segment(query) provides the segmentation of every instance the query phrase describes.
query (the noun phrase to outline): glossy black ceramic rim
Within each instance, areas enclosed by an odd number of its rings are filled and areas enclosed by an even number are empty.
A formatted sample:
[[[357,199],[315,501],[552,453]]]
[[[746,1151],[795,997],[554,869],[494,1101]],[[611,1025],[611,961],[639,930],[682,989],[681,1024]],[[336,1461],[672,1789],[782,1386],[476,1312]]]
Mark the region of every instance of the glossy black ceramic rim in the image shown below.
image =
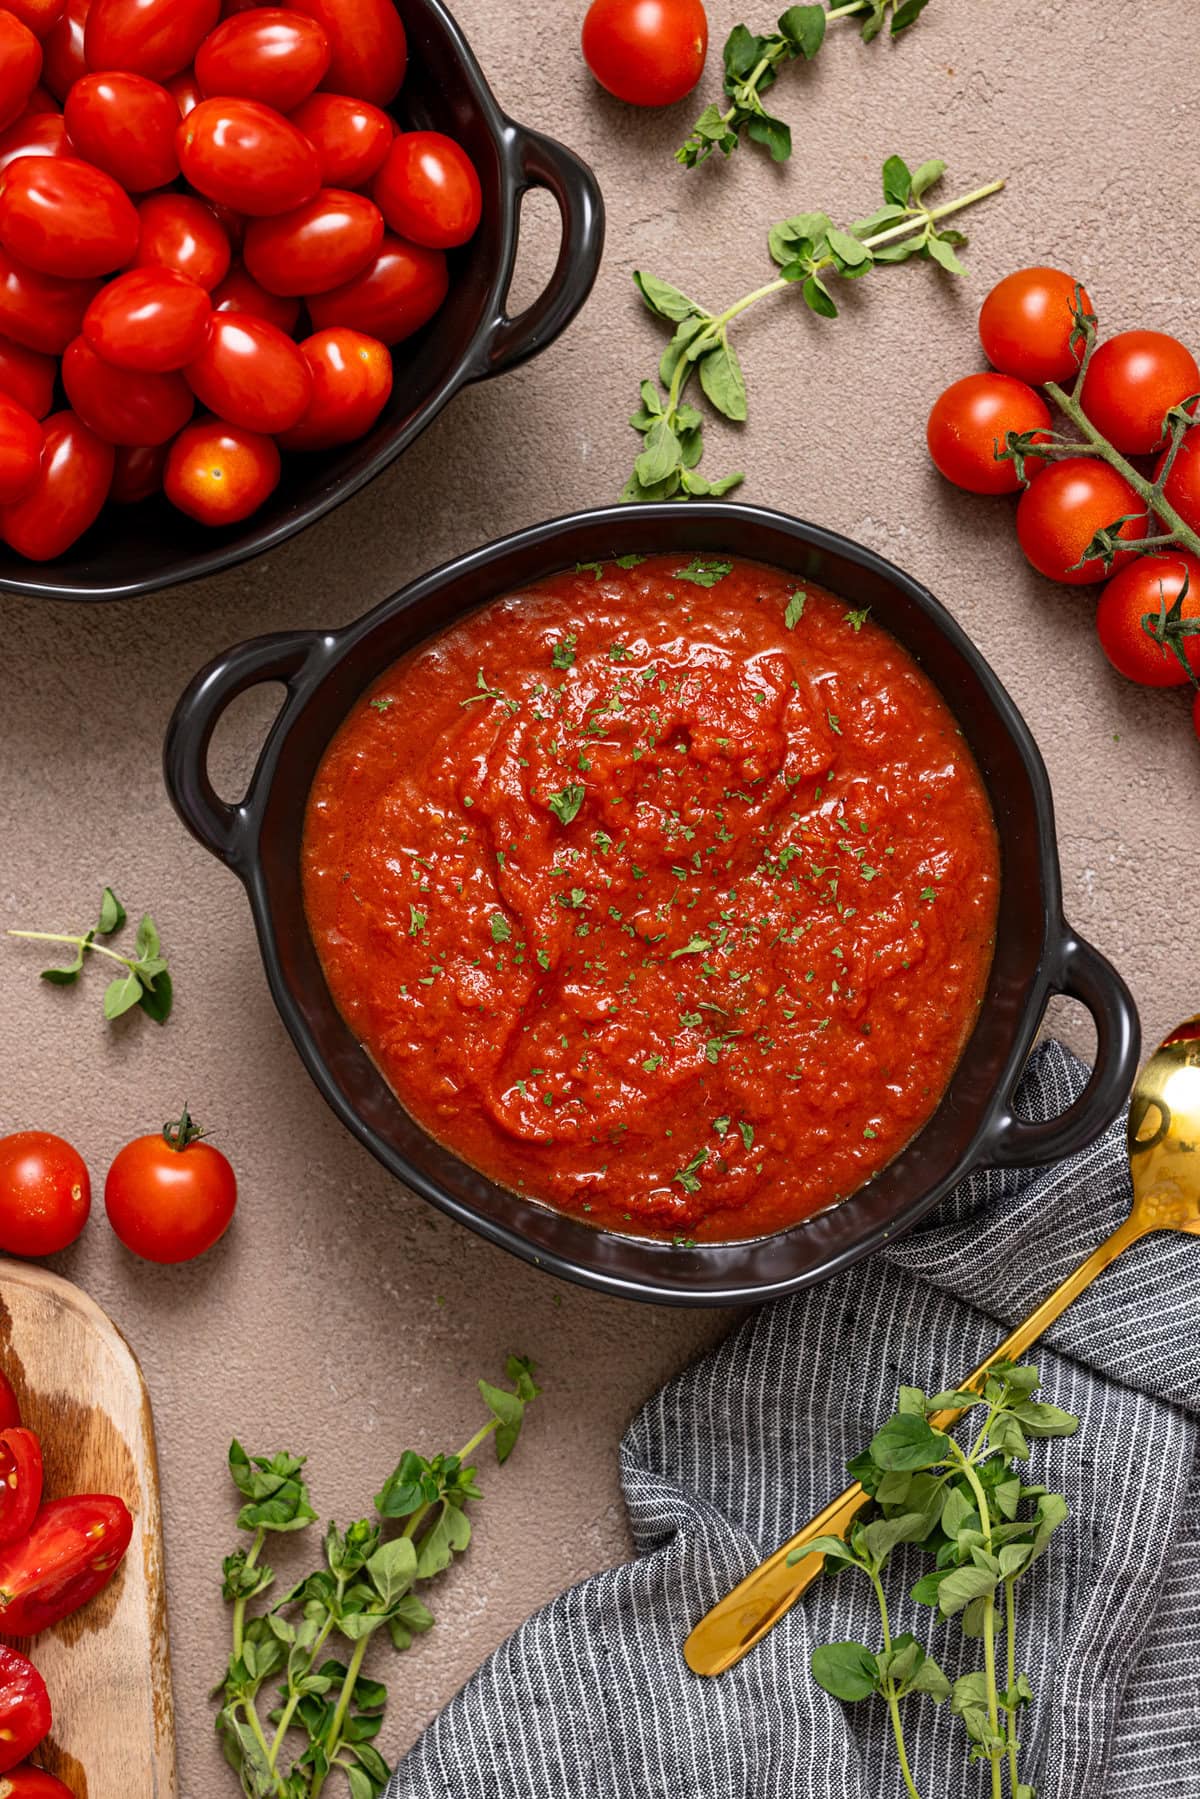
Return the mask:
[[[659,1303],[730,1306],[779,1296],[835,1274],[918,1222],[975,1167],[1047,1164],[1087,1146],[1118,1114],[1136,1070],[1140,1039],[1136,1008],[1125,984],[1104,957],[1072,931],[1063,917],[1051,794],[1044,764],[1020,713],[994,673],[956,621],[926,589],[872,551],[825,530],[777,513],[733,503],[695,502],[686,506],[610,507],[540,524],[457,559],[419,579],[359,620],[337,631],[287,633],[243,643],[200,672],[179,702],[165,741],[165,774],[171,798],[189,831],[238,875],[248,890],[272,996],[305,1065],[334,1112],[383,1165],[441,1211],[535,1265],[612,1294]],[[259,836],[283,746],[313,698],[359,648],[404,612],[469,591],[470,605],[447,606],[442,623],[510,586],[503,570],[529,565],[524,578],[626,550],[710,551],[728,549],[771,563],[769,541],[789,543],[796,554],[838,559],[912,603],[982,688],[1030,787],[1035,813],[1040,945],[1004,1062],[961,1154],[939,1179],[915,1189],[886,1216],[848,1243],[781,1278],[748,1277],[737,1266],[801,1233],[818,1231],[828,1212],[769,1239],[685,1249],[578,1228],[590,1242],[627,1246],[614,1254],[554,1253],[450,1192],[368,1124],[339,1088],[286,976],[284,948],[273,927],[268,880],[259,851]],[[1050,997],[1067,992],[1087,1006],[1095,1021],[1099,1046],[1092,1077],[1081,1097],[1059,1117],[1037,1124],[1015,1116],[1011,1099]],[[207,748],[218,718],[235,695],[266,679],[286,682],[287,697],[267,739],[247,794],[237,806],[218,800],[207,775]],[[392,655],[343,694],[342,714]]]

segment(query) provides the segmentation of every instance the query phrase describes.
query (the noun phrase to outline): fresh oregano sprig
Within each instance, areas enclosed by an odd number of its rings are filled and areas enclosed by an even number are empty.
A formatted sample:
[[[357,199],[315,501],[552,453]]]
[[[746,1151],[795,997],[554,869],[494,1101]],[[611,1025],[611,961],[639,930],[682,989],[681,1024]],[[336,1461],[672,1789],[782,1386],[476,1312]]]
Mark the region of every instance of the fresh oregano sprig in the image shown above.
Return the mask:
[[[621,500],[638,502],[727,493],[744,479],[740,472],[711,481],[697,471],[703,452],[703,414],[683,398],[695,374],[705,397],[716,411],[736,423],[747,419],[746,384],[740,361],[728,338],[731,325],[754,304],[798,285],[807,306],[822,317],[835,318],[838,310],[826,280],[831,274],[859,280],[877,266],[924,256],[955,275],[965,272],[955,250],[967,241],[959,230],[943,228],[940,222],[1002,189],[1004,180],[992,181],[959,198],[931,207],[924,198],[943,176],[946,164],[934,158],[913,170],[897,155],[883,163],[883,205],[868,217],[842,230],[824,213],[797,214],[776,224],[768,234],[768,250],[781,273],[718,313],[707,310],[676,287],[642,270],[633,276],[648,310],[676,327],[660,362],[658,379],[641,382],[639,407],[629,421],[644,441]]]
[[[72,985],[78,980],[88,954],[100,955],[119,965],[125,972],[112,978],[105,989],[103,1007],[105,1019],[114,1020],[136,1006],[161,1025],[169,1017],[173,1002],[172,982],[155,923],[149,914],[144,914],[138,926],[133,956],[125,955],[95,940],[100,937],[112,937],[122,929],[127,919],[126,910],[110,887],[104,887],[97,923],[81,935],[21,930],[8,930],[8,936],[29,941],[62,943],[74,946],[76,953],[72,963],[42,970],[41,978],[54,985]]]
[[[874,1501],[874,1517],[854,1523],[848,1541],[832,1536],[817,1538],[789,1556],[789,1563],[819,1552],[831,1569],[855,1568],[870,1580],[880,1611],[881,1648],[846,1642],[818,1646],[811,1657],[812,1676],[834,1697],[853,1703],[878,1694],[887,1705],[899,1766],[909,1799],[918,1799],[904,1736],[901,1700],[923,1693],[961,1717],[970,1743],[969,1759],[989,1762],[991,1799],[1002,1799],[1005,1768],[1009,1799],[1034,1799],[1033,1788],[1020,1779],[1018,1719],[1034,1695],[1027,1676],[1017,1670],[1014,1589],[1069,1514],[1064,1500],[1039,1485],[1026,1485],[1016,1464],[1030,1457],[1030,1438],[1069,1437],[1079,1426],[1074,1415],[1033,1398],[1040,1384],[1037,1368],[997,1362],[981,1392],[954,1390],[928,1396],[918,1387],[900,1387],[898,1409],[848,1467]],[[893,1636],[882,1573],[900,1544],[913,1545],[934,1558],[934,1566],[911,1590],[911,1598],[934,1609],[943,1619],[958,1615],[964,1635],[982,1643],[983,1667],[951,1680],[911,1633]],[[974,1413],[985,1408],[977,1433],[965,1449],[939,1425],[948,1414]],[[1004,1645],[1004,1675],[997,1666],[1000,1634]]]
[[[223,1678],[213,1693],[222,1701],[215,1723],[227,1761],[237,1770],[246,1799],[318,1799],[335,1768],[345,1777],[351,1799],[378,1799],[390,1779],[387,1764],[373,1744],[382,1724],[388,1688],[363,1673],[371,1638],[385,1629],[397,1651],[406,1649],[435,1622],[416,1589],[441,1573],[469,1544],[472,1529],[466,1508],[482,1496],[470,1458],[492,1436],[498,1463],[505,1462],[516,1444],[527,1407],[539,1393],[528,1360],[508,1358],[508,1388],[477,1383],[490,1418],[456,1454],[427,1458],[407,1450],[375,1498],[376,1518],[357,1521],[343,1533],[331,1522],[324,1533],[322,1563],[269,1608],[250,1615],[247,1608],[274,1585],[274,1572],[259,1559],[270,1535],[299,1532],[318,1519],[302,1476],[305,1458],[285,1454],[251,1458],[235,1439],[229,1451],[229,1473],[244,1501],[236,1522],[252,1541],[223,1560],[222,1596],[232,1605],[232,1652]],[[277,1703],[264,1713],[264,1689],[278,1679]]]
[[[776,33],[759,36],[740,23],[732,30],[723,48],[724,92],[732,103],[723,110],[714,103],[703,110],[685,143],[675,152],[676,160],[689,169],[719,150],[728,158],[739,145],[741,133],[767,148],[773,160],[781,163],[792,156],[792,140],[789,125],[766,111],[761,98],[776,82],[781,69],[794,59],[812,60],[822,48],[828,24],[852,18],[861,23],[861,36],[866,43],[877,37],[887,23],[893,38],[915,23],[929,0],[851,0],[828,10],[820,4],[791,5],[779,18]]]

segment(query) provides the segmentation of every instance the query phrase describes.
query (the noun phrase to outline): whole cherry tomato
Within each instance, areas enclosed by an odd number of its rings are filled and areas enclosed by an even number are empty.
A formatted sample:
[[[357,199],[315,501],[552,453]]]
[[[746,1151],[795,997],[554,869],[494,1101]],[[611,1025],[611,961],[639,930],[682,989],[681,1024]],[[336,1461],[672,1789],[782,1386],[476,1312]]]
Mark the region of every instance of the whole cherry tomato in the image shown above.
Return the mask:
[[[956,485],[973,493],[992,494],[1015,492],[1021,485],[1014,462],[997,460],[996,451],[1003,449],[1007,433],[1045,430],[1052,424],[1049,410],[1034,389],[1011,377],[993,373],[975,373],[954,383],[935,401],[926,427],[929,452],[939,471]],[[1031,462],[1026,465],[1030,475],[1043,465]]]
[[[58,366],[53,358],[29,349],[9,339],[0,337],[0,392],[14,400],[37,419],[43,418],[49,411],[52,404]]]
[[[212,306],[208,293],[195,282],[169,269],[148,267],[130,270],[106,285],[91,303],[83,320],[83,335],[96,354],[115,367],[162,373],[180,369],[197,355],[203,344]]]
[[[1035,385],[1049,381],[1064,382],[1074,378],[1083,348],[1069,344],[1074,324],[1076,278],[1051,267],[1036,266],[1014,272],[999,282],[984,300],[979,319],[979,334],[985,354],[996,369]],[[1084,312],[1091,312],[1091,303],[1085,291],[1080,290]]]
[[[1026,557],[1036,569],[1048,578],[1071,585],[1081,585],[1105,579],[1107,573],[1099,556],[1078,565],[1087,548],[1099,530],[1115,525],[1118,518],[1126,518],[1117,535],[1133,539],[1145,535],[1147,521],[1144,504],[1126,480],[1106,463],[1093,458],[1075,457],[1052,464],[1037,475],[1020,499],[1016,519],[1018,538]],[[1131,551],[1117,554],[1111,567],[1116,570],[1130,560]]]
[[[84,51],[84,33],[91,0],[67,0],[62,14],[44,39],[42,82],[61,104],[74,82],[88,72]]]
[[[75,158],[31,158],[11,166],[0,182],[0,235],[7,250],[29,269],[61,277],[86,278],[105,274],[130,262],[138,246],[139,215],[120,186],[105,172]]]
[[[7,0],[6,10],[15,15],[38,39],[44,39],[62,16],[65,8],[65,0]]]
[[[308,364],[312,378],[312,395],[307,409],[298,424],[278,437],[284,450],[317,450],[343,444],[361,437],[371,428],[389,397],[393,381],[392,359],[386,347],[378,340],[343,326],[316,332],[298,345]]]
[[[482,194],[478,175],[467,153],[450,138],[433,131],[402,132],[396,137],[373,184],[372,193],[389,227],[402,238],[433,248],[446,249],[466,243],[478,228],[482,210]]]
[[[180,118],[186,118],[204,96],[201,90],[193,67],[189,67],[169,79],[164,85],[175,100]]]
[[[449,275],[444,253],[385,234],[378,256],[363,272],[341,286],[311,298],[307,307],[315,329],[344,324],[392,345],[414,334],[438,311],[448,291]]]
[[[52,1722],[51,1707],[45,1683],[33,1664],[13,1649],[0,1645],[0,1772],[6,1772],[24,1759],[48,1735]]]
[[[1191,352],[1176,338],[1157,331],[1133,330],[1121,333],[1099,345],[1091,358],[1080,401],[1089,419],[1117,449],[1129,455],[1156,450],[1163,436],[1163,418],[1168,409],[1200,391],[1200,368]]]
[[[1182,438],[1163,489],[1163,496],[1168,503],[1193,530],[1200,531],[1200,440],[1190,429]],[[1167,455],[1165,450],[1153,470],[1156,484],[1162,475]],[[3,386],[3,366],[0,360],[0,386]]]
[[[167,454],[167,445],[152,446],[118,446],[115,451],[114,470],[109,499],[115,504],[135,504],[161,491]]]
[[[15,1133],[0,1139],[0,1248],[9,1253],[35,1257],[56,1254],[76,1240],[88,1220],[91,1201],[90,1181],[85,1164],[70,1144],[50,1133],[32,1130]]]
[[[43,1460],[38,1436],[31,1430],[17,1427],[0,1431],[0,1546],[11,1544],[29,1532],[40,1504],[43,1485]]]
[[[319,160],[311,144],[281,112],[252,100],[215,98],[202,101],[178,126],[177,143],[180,166],[185,179],[201,193],[246,215],[265,216],[290,210],[311,197],[319,186]]]
[[[80,155],[108,173],[130,193],[140,193],[174,182],[179,171],[174,139],[180,116],[176,98],[164,87],[134,73],[108,72],[86,76],[73,85],[65,101],[65,125]]]
[[[5,128],[19,117],[27,106],[31,93],[41,74],[43,59],[42,44],[30,29],[10,9],[0,10],[0,129]]]
[[[207,526],[231,525],[251,515],[270,495],[279,482],[281,468],[279,452],[272,438],[210,418],[185,428],[169,449],[163,487],[173,506]]]
[[[294,426],[306,410],[311,392],[311,378],[307,363],[292,340],[270,323],[245,312],[213,313],[208,323],[204,348],[185,370],[186,380],[203,405],[225,422],[253,432],[272,434]]]
[[[192,393],[182,373],[152,373],[115,367],[99,357],[82,335],[69,344],[62,361],[62,380],[70,405],[89,428],[113,445],[155,445],[168,441],[189,421],[195,408]]]
[[[64,117],[56,112],[25,113],[0,135],[0,172],[22,157],[73,157],[76,152],[70,141]]]
[[[21,1424],[19,1404],[16,1393],[8,1377],[0,1370],[0,1430],[8,1430]]]
[[[211,1248],[229,1227],[236,1206],[237,1188],[233,1168],[221,1151],[205,1141],[185,1108],[181,1119],[164,1127],[162,1132],[140,1137],[125,1146],[115,1158],[106,1180],[105,1201],[110,1221],[122,1244],[149,1261],[172,1264],[190,1260]],[[176,445],[169,458],[167,492],[171,494]]]
[[[253,98],[288,114],[314,91],[329,67],[331,49],[324,28],[314,19],[295,12],[269,7],[260,7],[221,22],[203,42],[196,54],[195,74],[205,95]]]
[[[315,19],[325,30],[332,52],[325,83],[329,90],[353,95],[379,106],[386,106],[401,88],[407,65],[406,34],[393,0],[297,0],[291,10]]]
[[[167,268],[187,277],[208,291],[223,280],[230,266],[231,250],[228,236],[209,206],[191,196],[173,193],[151,196],[140,203],[139,212],[141,231],[135,266]]]
[[[0,245],[0,332],[7,338],[30,349],[51,355],[60,353],[79,331],[84,313],[100,284],[95,281],[72,280],[43,274],[15,261]]]
[[[583,55],[594,77],[614,96],[634,105],[650,107],[670,105],[686,96],[696,85],[703,70],[707,53],[708,31],[706,12],[700,0],[592,0],[584,20],[582,36]]]
[[[70,1789],[55,1776],[30,1764],[24,1764],[0,1776],[0,1799],[75,1799]]]
[[[307,201],[291,211],[249,223],[244,241],[243,258],[250,275],[269,291],[285,296],[303,296],[323,292],[348,282],[376,259],[383,239],[384,221],[378,207],[365,196],[342,190],[321,188]]]
[[[1128,679],[1149,687],[1171,687],[1188,683],[1189,673],[1167,642],[1160,641],[1152,634],[1187,586],[1179,613],[1183,619],[1200,622],[1200,559],[1185,551],[1171,550],[1165,554],[1139,558],[1121,570],[1105,585],[1097,608],[1096,625],[1101,645],[1112,666]],[[1200,677],[1200,635],[1185,635],[1178,640],[1192,672]],[[1151,630],[1145,628],[1144,620],[1151,620]]]
[[[0,394],[0,505],[15,500],[31,489],[39,471],[43,446],[42,428],[32,413],[5,394]]]
[[[191,64],[198,45],[219,20],[219,0],[93,0],[83,41],[87,63],[92,71],[120,70],[138,73],[160,82]]]
[[[0,538],[29,560],[46,561],[61,555],[95,521],[109,492],[113,468],[113,447],[94,433],[70,410],[51,415],[44,423],[45,444],[39,476],[26,496],[0,509]]]
[[[290,114],[292,121],[314,146],[320,161],[322,185],[353,189],[363,186],[382,164],[397,129],[389,114],[369,103],[347,95],[319,92],[312,95]]]
[[[106,1495],[81,1494],[48,1502],[42,1507],[28,1536],[0,1551],[0,1629],[8,1636],[34,1636],[81,1609],[111,1581],[132,1539],[132,1517],[122,1499]],[[19,1761],[33,1745],[27,1742],[11,1760]],[[8,1689],[0,1666],[0,1695]]]
[[[213,311],[228,312],[245,312],[268,321],[286,334],[292,333],[300,312],[300,300],[268,293],[242,266],[236,266],[212,292]],[[0,385],[3,380],[3,368],[0,362]]]

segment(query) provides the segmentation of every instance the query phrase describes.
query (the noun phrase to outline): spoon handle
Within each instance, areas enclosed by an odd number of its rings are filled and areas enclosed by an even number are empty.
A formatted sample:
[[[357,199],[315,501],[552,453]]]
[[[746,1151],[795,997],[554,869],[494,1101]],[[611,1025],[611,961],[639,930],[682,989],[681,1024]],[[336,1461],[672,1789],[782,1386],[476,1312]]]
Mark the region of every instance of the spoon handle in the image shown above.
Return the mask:
[[[869,1497],[856,1482],[765,1560],[724,1597],[693,1627],[682,1648],[686,1662],[697,1675],[716,1675],[733,1666],[766,1635],[818,1576],[825,1558],[814,1553],[789,1566],[788,1557],[817,1536],[845,1536],[858,1512],[869,1503]],[[1147,1226],[1130,1216],[1075,1269],[1052,1294],[1035,1309],[960,1386],[964,1389],[977,1389],[996,1362],[1014,1360],[1024,1353],[1113,1260],[1147,1232]],[[962,1409],[937,1412],[928,1421],[937,1429],[947,1429],[964,1415]]]

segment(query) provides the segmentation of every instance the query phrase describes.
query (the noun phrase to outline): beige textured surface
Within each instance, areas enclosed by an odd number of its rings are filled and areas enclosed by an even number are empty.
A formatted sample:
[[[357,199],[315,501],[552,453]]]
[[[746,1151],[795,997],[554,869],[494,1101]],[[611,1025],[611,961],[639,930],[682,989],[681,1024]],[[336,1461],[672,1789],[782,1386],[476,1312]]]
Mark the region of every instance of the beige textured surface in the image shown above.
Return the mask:
[[[1193,10],[1186,0],[1014,0],[1003,6],[936,0],[907,42],[862,49],[843,27],[812,72],[791,71],[777,98],[797,128],[798,156],[781,172],[743,150],[732,164],[684,175],[669,156],[693,112],[638,117],[594,91],[575,50],[580,0],[459,0],[458,12],[504,105],[576,147],[596,165],[610,206],[608,258],[591,305],[563,342],[516,375],[463,395],[403,462],[365,494],[275,556],[162,599],[91,611],[0,599],[0,922],[86,924],[103,878],[156,915],[177,976],[178,1013],[163,1033],[138,1018],[112,1033],[100,1021],[98,980],[67,994],[38,985],[35,956],[5,948],[0,1031],[0,1125],[57,1127],[79,1144],[98,1182],[120,1141],[190,1102],[236,1162],[243,1194],[235,1229],[214,1255],[181,1272],[129,1261],[99,1218],[61,1266],[107,1306],[139,1352],[154,1399],[162,1462],[182,1778],[186,1799],[218,1799],[234,1787],[218,1760],[205,1695],[226,1651],[218,1559],[234,1538],[221,1461],[232,1430],[255,1446],[307,1449],[319,1504],[343,1521],[362,1507],[404,1444],[453,1448],[474,1425],[473,1382],[517,1346],[539,1361],[548,1391],[509,1470],[488,1472],[476,1551],[437,1598],[439,1628],[397,1669],[385,1749],[396,1752],[514,1623],[565,1583],[625,1553],[616,1468],[618,1434],[644,1394],[726,1326],[721,1316],[640,1310],[557,1285],[445,1223],[389,1181],[316,1099],[271,1009],[238,885],[186,838],[168,809],[157,769],[162,729],[184,679],[218,648],[263,629],[344,621],[421,569],[510,528],[614,495],[634,444],[624,420],[661,344],[627,277],[639,262],[712,302],[730,300],[764,276],[766,224],[812,205],[854,216],[872,207],[883,155],[946,156],[955,190],[1006,173],[1011,187],[973,218],[969,284],[912,265],[871,278],[830,325],[783,300],[754,315],[741,334],[752,419],[739,444],[712,438],[711,462],[748,469],[745,497],[781,506],[870,542],[932,586],[972,631],[1031,720],[1055,782],[1068,913],[1129,975],[1152,1033],[1200,1002],[1183,955],[1200,868],[1194,819],[1197,753],[1182,700],[1134,691],[1109,672],[1090,631],[1091,598],[1035,579],[1014,547],[1007,502],[978,502],[941,486],[923,455],[923,418],[937,390],[979,364],[973,316],[990,281],[1025,261],[1059,261],[1085,277],[1106,328],[1159,325],[1200,344],[1200,295],[1193,276],[1200,198],[1185,128],[1194,108]],[[257,744],[266,696],[231,717],[220,760],[231,790]],[[530,270],[545,268],[550,236],[538,205]],[[740,15],[713,0],[714,39]]]

